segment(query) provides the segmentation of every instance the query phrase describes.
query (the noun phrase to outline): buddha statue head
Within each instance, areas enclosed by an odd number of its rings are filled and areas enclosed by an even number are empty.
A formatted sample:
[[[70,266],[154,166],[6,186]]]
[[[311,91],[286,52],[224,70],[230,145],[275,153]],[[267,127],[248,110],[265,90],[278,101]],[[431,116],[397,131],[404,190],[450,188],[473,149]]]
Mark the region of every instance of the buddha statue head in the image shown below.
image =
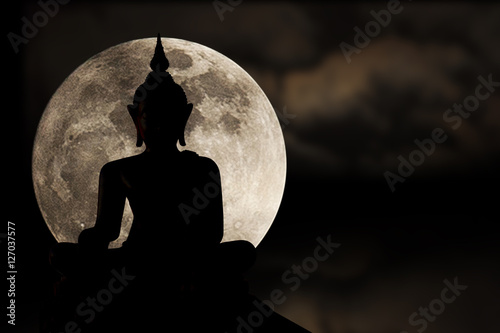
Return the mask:
[[[139,148],[145,142],[147,149],[158,149],[175,146],[178,141],[181,146],[186,146],[184,135],[185,126],[193,108],[192,104],[188,102],[183,88],[174,81],[171,75],[167,70],[169,66],[169,62],[165,55],[161,41],[159,33],[154,55],[150,63],[151,72],[147,76],[145,82],[136,89],[133,99],[133,103],[127,106],[129,113],[133,120],[137,131],[137,140],[136,144]]]

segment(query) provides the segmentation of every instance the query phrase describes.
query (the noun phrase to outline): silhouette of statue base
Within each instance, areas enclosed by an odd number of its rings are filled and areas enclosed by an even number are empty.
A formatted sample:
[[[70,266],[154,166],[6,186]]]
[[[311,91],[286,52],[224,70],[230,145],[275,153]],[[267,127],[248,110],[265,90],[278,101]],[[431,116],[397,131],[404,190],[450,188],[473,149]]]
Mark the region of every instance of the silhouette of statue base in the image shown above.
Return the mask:
[[[225,261],[202,265],[198,262],[194,265],[179,262],[162,265],[154,270],[147,268],[147,263],[130,260],[121,261],[113,254],[115,262],[104,260],[97,262],[93,253],[93,260],[86,261],[80,255],[79,270],[68,272],[55,285],[53,297],[42,315],[41,333],[132,332],[153,331],[182,332],[200,332],[205,331],[226,333],[303,332],[307,331],[278,314],[249,293],[249,288],[240,267],[236,268]],[[61,271],[61,261],[54,260],[58,251],[68,258],[72,255],[78,257],[78,244],[58,244],[52,254],[54,267]],[[243,251],[254,246],[244,241],[221,243],[222,252],[236,255],[241,261]],[[247,258],[245,265],[253,264],[253,258]],[[107,250],[109,254],[118,250]],[[107,257],[102,253],[101,258]]]

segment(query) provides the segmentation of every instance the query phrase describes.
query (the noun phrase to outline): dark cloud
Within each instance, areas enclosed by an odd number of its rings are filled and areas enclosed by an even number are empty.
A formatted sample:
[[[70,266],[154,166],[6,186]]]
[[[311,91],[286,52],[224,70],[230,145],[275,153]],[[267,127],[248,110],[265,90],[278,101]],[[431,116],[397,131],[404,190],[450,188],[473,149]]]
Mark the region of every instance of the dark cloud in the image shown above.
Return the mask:
[[[445,11],[454,15],[437,23],[426,19],[428,29],[438,29],[437,36],[422,40],[426,30],[420,32],[420,39],[415,36],[424,15],[422,11],[410,9],[400,14],[409,16],[405,23],[409,31],[407,36],[393,28],[388,32],[376,37],[358,54],[353,54],[349,64],[339,48],[324,55],[323,60],[311,68],[288,71],[284,78],[283,102],[291,112],[297,114],[297,121],[286,130],[296,139],[290,142],[289,149],[300,157],[300,145],[316,146],[323,156],[325,152],[340,165],[346,165],[350,171],[356,170],[358,176],[379,176],[386,170],[394,170],[398,164],[397,155],[407,156],[415,147],[414,140],[429,138],[433,129],[442,127],[449,138],[419,169],[420,175],[440,174],[452,168],[466,170],[481,163],[488,163],[500,153],[491,127],[500,128],[500,122],[492,123],[496,113],[498,91],[481,103],[474,116],[464,120],[459,128],[454,131],[443,119],[444,112],[456,103],[463,103],[464,98],[474,94],[480,75],[486,78],[491,74],[496,82],[500,81],[498,63],[485,66],[491,62],[491,55],[477,51],[481,49],[491,49],[497,38],[489,32],[475,28],[478,38],[471,47],[472,41],[468,27],[499,25],[492,22],[488,7],[471,10],[470,5],[456,8],[449,5]],[[297,168],[306,168],[312,173],[314,167],[321,168],[303,154],[304,165],[297,161]],[[444,6],[426,6],[426,17],[438,17]],[[341,168],[332,168],[332,176],[342,176]],[[485,23],[477,12],[484,13],[491,21]],[[468,33],[460,35],[455,27],[459,21],[460,31]],[[445,41],[446,31],[454,37]],[[362,22],[352,22],[353,26],[363,26]],[[487,122],[490,131],[485,132],[484,127]]]

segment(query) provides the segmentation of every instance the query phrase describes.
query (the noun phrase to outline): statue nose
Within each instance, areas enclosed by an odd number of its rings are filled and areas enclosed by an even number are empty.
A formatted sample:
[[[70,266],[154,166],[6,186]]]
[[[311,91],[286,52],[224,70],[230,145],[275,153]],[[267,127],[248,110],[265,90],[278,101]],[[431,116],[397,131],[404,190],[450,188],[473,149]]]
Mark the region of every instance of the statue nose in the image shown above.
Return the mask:
[[[167,126],[158,126],[154,128],[154,135],[158,137],[161,137],[166,135],[167,133],[168,135],[169,130]]]

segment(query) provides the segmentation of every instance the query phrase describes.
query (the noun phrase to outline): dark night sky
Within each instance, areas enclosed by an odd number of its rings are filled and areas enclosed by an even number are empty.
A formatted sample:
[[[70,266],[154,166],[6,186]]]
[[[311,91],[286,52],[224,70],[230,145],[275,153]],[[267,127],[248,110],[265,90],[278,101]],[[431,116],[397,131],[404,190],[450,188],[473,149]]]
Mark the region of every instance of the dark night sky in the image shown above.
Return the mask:
[[[258,82],[277,111],[290,115],[283,124],[288,161],[288,176],[282,205],[272,228],[258,248],[259,259],[248,277],[253,293],[266,300],[274,288],[283,290],[287,300],[275,310],[312,331],[320,333],[418,332],[408,321],[410,315],[440,296],[444,279],[469,286],[425,329],[425,333],[499,332],[500,282],[498,231],[498,169],[500,165],[500,93],[498,88],[480,102],[476,110],[455,129],[443,117],[447,110],[475,95],[481,77],[500,83],[500,5],[486,2],[401,2],[402,10],[347,61],[339,45],[343,42],[354,45],[355,27],[362,28],[375,17],[370,13],[387,9],[387,3],[324,3],[243,1],[231,11],[226,11],[222,22],[210,1],[189,2],[75,1],[63,6],[16,55],[6,37],[4,52],[9,58],[5,113],[7,117],[5,172],[7,200],[4,207],[7,219],[17,223],[18,312],[16,332],[37,332],[37,313],[55,277],[47,263],[47,250],[55,242],[39,213],[31,182],[31,153],[36,127],[48,100],[65,78],[78,66],[98,52],[119,43],[157,34],[194,41],[215,49],[240,64]],[[429,139],[435,128],[442,128],[447,139],[392,192],[383,176],[386,171],[397,173],[400,155],[407,159],[416,148],[415,140]],[[293,291],[281,275],[313,254],[318,238],[328,238],[342,245]],[[20,33],[23,15],[30,18],[41,8],[33,0],[11,8],[4,32]]]

